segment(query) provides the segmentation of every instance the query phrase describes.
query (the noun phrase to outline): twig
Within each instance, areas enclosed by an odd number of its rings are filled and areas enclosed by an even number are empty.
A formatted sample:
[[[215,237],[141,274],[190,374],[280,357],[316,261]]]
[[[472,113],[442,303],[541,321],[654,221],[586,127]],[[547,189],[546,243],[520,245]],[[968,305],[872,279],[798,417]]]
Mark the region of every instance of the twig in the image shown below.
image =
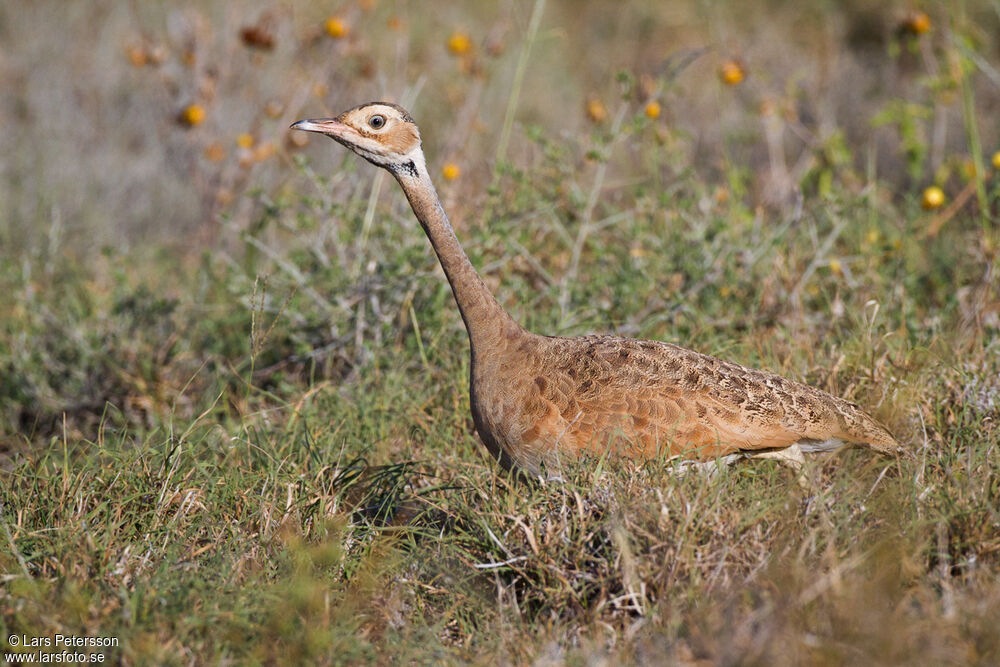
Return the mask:
[[[570,295],[570,286],[575,280],[578,274],[579,264],[582,252],[586,239],[595,227],[592,223],[593,213],[600,195],[606,175],[611,151],[620,136],[620,130],[627,111],[627,104],[622,104],[619,108],[610,130],[611,141],[606,146],[607,153],[596,169],[593,183],[582,216],[582,220],[573,246],[569,268],[563,276],[559,298],[560,314],[561,319],[565,322]]]
[[[801,291],[805,284],[815,271],[824,261],[840,234],[846,226],[846,221],[838,217],[833,228],[817,251],[813,260],[804,272],[791,292],[792,299],[798,304]]]
[[[536,0],[529,23],[525,39],[520,52],[512,84],[512,88],[505,114],[495,161],[499,163],[504,160],[516,111],[531,48],[536,38],[545,5],[545,0]]]
[[[519,556],[517,557],[511,558],[505,561],[484,563],[474,563],[473,566],[478,569],[482,570],[491,569],[507,566],[514,563],[527,560],[528,556]]]

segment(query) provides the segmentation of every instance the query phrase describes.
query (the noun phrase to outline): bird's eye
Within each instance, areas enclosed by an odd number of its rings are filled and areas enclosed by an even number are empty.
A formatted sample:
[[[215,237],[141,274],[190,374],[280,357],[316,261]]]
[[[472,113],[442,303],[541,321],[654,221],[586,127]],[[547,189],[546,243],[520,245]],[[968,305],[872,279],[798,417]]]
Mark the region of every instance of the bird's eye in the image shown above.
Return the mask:
[[[374,129],[381,129],[385,125],[386,121],[385,117],[381,115],[374,115],[368,119],[368,124]]]

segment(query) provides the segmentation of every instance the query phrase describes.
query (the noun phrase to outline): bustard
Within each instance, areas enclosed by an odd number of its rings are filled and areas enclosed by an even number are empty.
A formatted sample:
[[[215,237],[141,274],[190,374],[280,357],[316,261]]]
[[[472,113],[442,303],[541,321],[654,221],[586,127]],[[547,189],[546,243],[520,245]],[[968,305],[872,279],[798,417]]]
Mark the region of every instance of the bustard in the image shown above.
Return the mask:
[[[334,118],[301,120],[290,127],[326,135],[395,176],[433,247],[450,284],[469,336],[471,352],[470,377],[471,409],[476,431],[493,456],[507,468],[515,466],[531,474],[558,474],[563,463],[587,455],[649,459],[658,455],[700,462],[744,455],[769,455],[801,461],[802,452],[829,451],[847,444],[861,444],[883,453],[898,453],[899,446],[887,429],[855,405],[820,390],[764,371],[756,370],[667,343],[598,335],[570,338],[538,335],[525,330],[507,314],[485,285],[458,242],[426,168],[419,131],[409,112],[392,103],[378,102],[357,106]]]

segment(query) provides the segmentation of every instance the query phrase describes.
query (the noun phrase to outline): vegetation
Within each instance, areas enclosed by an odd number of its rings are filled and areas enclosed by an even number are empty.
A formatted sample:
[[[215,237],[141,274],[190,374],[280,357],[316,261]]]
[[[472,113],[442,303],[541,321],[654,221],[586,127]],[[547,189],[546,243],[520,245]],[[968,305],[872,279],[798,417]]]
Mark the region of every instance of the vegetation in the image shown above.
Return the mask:
[[[0,617],[5,652],[38,653],[9,639],[67,635],[117,638],[105,660],[131,664],[422,662],[829,663],[996,664],[1000,655],[1000,291],[997,276],[1000,241],[1000,7],[993,1],[902,3],[582,3],[554,0],[424,10],[403,2],[282,3],[68,3],[0,3],[4,55],[0,187]],[[513,315],[535,331],[566,334],[606,331],[673,342],[800,379],[869,407],[915,455],[892,461],[855,450],[809,463],[806,484],[775,462],[759,461],[708,474],[676,475],[669,461],[637,466],[591,461],[559,483],[526,483],[503,474],[478,442],[468,413],[466,333],[434,257],[394,183],[336,145],[285,131],[289,123],[382,97],[403,102],[417,118],[441,194],[472,260]]]

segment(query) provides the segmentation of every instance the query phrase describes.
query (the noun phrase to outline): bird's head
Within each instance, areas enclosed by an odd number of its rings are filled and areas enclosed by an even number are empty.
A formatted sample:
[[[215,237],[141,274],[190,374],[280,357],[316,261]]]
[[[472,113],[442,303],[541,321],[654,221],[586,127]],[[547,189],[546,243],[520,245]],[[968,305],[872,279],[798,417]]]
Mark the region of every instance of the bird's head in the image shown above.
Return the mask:
[[[402,107],[386,102],[372,102],[347,110],[334,118],[301,120],[291,125],[291,129],[301,130],[325,134],[377,166],[387,169],[398,177],[417,177],[422,173],[426,173],[419,131],[411,116]]]

